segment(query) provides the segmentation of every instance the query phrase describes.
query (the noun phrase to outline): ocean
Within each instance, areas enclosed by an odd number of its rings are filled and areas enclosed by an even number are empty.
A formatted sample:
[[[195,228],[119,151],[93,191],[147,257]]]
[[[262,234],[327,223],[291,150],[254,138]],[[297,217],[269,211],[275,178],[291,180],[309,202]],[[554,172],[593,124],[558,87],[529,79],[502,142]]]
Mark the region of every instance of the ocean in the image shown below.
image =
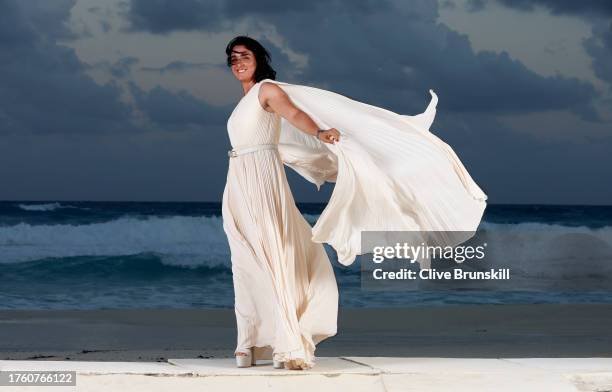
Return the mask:
[[[0,309],[106,309],[131,308],[232,308],[234,299],[229,248],[222,226],[220,203],[194,202],[50,202],[1,201],[0,206]],[[360,284],[359,261],[347,268],[338,263],[333,248],[324,245],[333,264],[340,292],[340,305],[346,307],[436,306],[453,304],[558,303],[612,303],[612,282],[608,273],[593,274],[597,289],[576,291],[550,290],[529,291],[469,290],[417,290],[397,292],[375,292],[363,290]],[[569,232],[597,238],[612,245],[612,206],[489,205],[479,230],[516,232],[512,247],[534,257],[533,265],[544,271],[543,266],[554,265],[553,254],[541,251],[538,241],[533,241],[533,232],[560,237]],[[307,221],[314,225],[325,203],[297,203]],[[545,274],[530,275],[530,279],[546,278]],[[612,266],[612,260],[606,260],[607,265]],[[584,262],[577,257],[576,263]]]

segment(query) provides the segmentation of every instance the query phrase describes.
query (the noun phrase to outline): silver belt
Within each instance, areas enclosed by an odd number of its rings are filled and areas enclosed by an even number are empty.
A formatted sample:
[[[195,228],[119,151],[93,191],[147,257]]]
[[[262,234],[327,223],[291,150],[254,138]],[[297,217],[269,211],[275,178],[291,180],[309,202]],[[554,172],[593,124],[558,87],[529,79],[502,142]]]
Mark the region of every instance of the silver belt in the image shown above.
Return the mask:
[[[236,156],[256,151],[260,150],[269,149],[277,149],[279,145],[275,144],[257,144],[255,145],[243,146],[236,148],[234,148],[228,151],[228,157],[236,157]]]

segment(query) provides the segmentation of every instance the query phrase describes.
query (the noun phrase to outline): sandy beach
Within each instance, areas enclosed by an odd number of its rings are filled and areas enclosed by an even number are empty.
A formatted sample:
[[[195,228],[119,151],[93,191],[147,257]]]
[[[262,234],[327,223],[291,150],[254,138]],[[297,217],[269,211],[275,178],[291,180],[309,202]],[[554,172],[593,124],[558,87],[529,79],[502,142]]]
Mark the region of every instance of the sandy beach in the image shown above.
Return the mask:
[[[463,305],[436,307],[388,308],[341,308],[338,321],[338,334],[320,343],[316,352],[317,357],[354,356],[483,358],[584,357],[612,357],[612,304],[535,304],[531,305]],[[231,358],[235,344],[235,317],[232,309],[169,309],[165,310],[0,310],[0,360],[74,360],[163,362],[170,358]]]

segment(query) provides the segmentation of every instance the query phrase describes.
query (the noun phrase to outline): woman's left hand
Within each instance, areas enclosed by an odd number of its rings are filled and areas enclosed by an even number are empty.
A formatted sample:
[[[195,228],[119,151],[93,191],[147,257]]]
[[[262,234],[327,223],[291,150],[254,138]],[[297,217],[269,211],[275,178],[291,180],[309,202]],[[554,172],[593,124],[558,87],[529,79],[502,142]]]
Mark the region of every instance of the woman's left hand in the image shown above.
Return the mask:
[[[334,128],[331,128],[323,132],[319,132],[318,138],[322,141],[328,143],[334,144],[335,142],[339,142],[341,134],[338,130]]]

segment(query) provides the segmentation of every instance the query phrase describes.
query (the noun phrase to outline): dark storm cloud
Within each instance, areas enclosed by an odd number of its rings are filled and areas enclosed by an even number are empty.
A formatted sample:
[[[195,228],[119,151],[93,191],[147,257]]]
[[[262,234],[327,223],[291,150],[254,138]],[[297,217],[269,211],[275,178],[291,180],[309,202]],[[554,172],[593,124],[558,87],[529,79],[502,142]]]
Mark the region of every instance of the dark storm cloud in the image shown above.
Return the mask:
[[[161,74],[168,72],[184,72],[196,69],[213,69],[215,68],[224,70],[228,69],[227,65],[225,61],[219,63],[201,62],[196,63],[177,60],[178,61],[173,61],[161,67],[140,67],[139,70],[146,72],[155,72]],[[272,59],[271,64],[275,70],[280,71],[286,70],[288,73],[291,62],[287,55],[276,46],[266,39],[265,38],[260,40],[270,53]]]
[[[611,88],[612,90],[612,21],[602,21],[594,23],[592,28],[593,32],[593,36],[585,40],[583,44],[586,51],[592,58],[592,68],[597,77],[610,83]]]
[[[533,11],[538,7],[543,7],[555,15],[566,15],[580,17],[592,24],[592,36],[583,41],[583,46],[592,59],[592,67],[596,76],[602,80],[607,81],[612,89],[612,0],[585,0],[581,1],[563,0],[492,0],[509,8],[527,12]],[[486,8],[486,3],[482,0],[469,0],[466,7],[471,11],[480,11]]]
[[[130,76],[132,66],[138,63],[139,59],[135,57],[129,56],[127,57],[123,57],[112,63],[108,61],[102,61],[92,65],[86,64],[86,67],[94,69],[102,69],[108,72],[113,76],[118,79],[122,79]]]
[[[608,0],[582,0],[578,1],[574,0],[495,0],[497,1],[505,6],[526,11],[533,11],[537,5],[549,9],[551,13],[559,15],[564,14],[580,14],[592,16],[599,15],[603,15],[612,16],[612,2]]]
[[[484,0],[467,0],[465,4],[465,8],[469,11],[472,12],[476,12],[480,11],[484,9],[486,5]]]
[[[134,0],[126,4],[125,16],[134,29],[159,33],[186,30],[217,31],[221,26],[247,22],[250,30],[257,31],[258,24],[272,25],[291,50],[308,55],[308,65],[294,80],[330,89],[360,100],[407,114],[419,113],[429,101],[428,88],[433,88],[440,96],[439,111],[433,131],[452,145],[475,178],[488,192],[492,202],[527,202],[576,203],[581,201],[604,203],[612,194],[612,187],[597,179],[609,164],[607,149],[611,143],[608,139],[592,144],[586,137],[572,146],[573,158],[567,160],[567,143],[532,137],[539,132],[538,126],[525,125],[520,133],[511,130],[496,118],[496,114],[540,112],[547,110],[572,111],[586,119],[598,119],[592,103],[598,97],[591,83],[571,77],[544,77],[534,72],[505,52],[482,51],[475,53],[467,36],[456,32],[438,22],[437,1],[423,0],[390,4],[377,8],[374,2],[364,2],[364,8],[347,1],[285,2],[275,1],[251,2],[232,0],[215,3],[206,18],[198,19],[171,16],[182,12],[166,13],[169,8],[181,7],[203,14],[207,2],[191,1],[183,2]],[[290,81],[285,77],[296,68],[283,58],[278,79]],[[292,186],[299,195],[313,194],[307,184],[297,181]],[[262,42],[272,53],[273,60],[282,53],[277,46]],[[485,2],[473,3],[474,8],[485,8]],[[447,1],[441,5],[447,8],[455,7],[453,2]],[[595,192],[587,195],[581,190],[591,189]],[[555,124],[549,124],[547,131],[554,130]],[[582,133],[577,130],[575,138],[580,139]],[[563,179],[553,173],[566,173]]]
[[[444,1],[440,1],[440,7],[446,9],[456,9],[457,6],[456,5],[453,1],[449,0],[442,0]]]
[[[231,111],[231,107],[216,107],[208,104],[194,97],[186,91],[171,92],[158,86],[147,92],[141,89],[134,83],[130,81],[129,86],[136,103],[143,112],[163,130],[170,131],[186,130],[188,126],[196,126],[201,127],[209,125],[223,127]]]
[[[177,30],[198,30],[219,31],[227,27],[231,27],[231,21],[237,18],[254,15],[284,15],[290,13],[308,13],[316,10],[324,11],[327,4],[337,3],[350,8],[355,12],[364,13],[378,11],[389,8],[389,2],[377,0],[326,0],[292,1],[266,0],[255,1],[249,0],[157,0],[153,3],[149,0],[122,1],[124,11],[122,14],[129,20],[130,24],[126,31],[146,31],[161,34]],[[311,29],[315,29],[316,23],[312,23]]]
[[[373,13],[358,16],[343,14],[338,9],[332,23],[325,23],[309,36],[295,34],[308,26],[308,17],[291,23],[279,18],[274,22],[281,35],[288,37],[294,50],[312,54],[312,63],[305,73],[305,79],[325,83],[332,80],[346,93],[357,98],[362,97],[400,112],[415,112],[423,108],[423,100],[428,99],[427,89],[432,88],[440,95],[440,106],[447,110],[466,112],[525,113],[553,109],[571,110],[583,116],[596,94],[592,84],[576,79],[558,76],[544,77],[532,71],[503,51],[499,53],[488,51],[474,53],[468,38],[451,30],[443,24],[436,24],[437,10],[432,2],[411,2],[411,12]],[[333,35],[335,40],[325,39]],[[589,117],[594,118],[591,110]]]
[[[596,118],[591,102],[595,94],[591,85],[571,77],[541,77],[505,53],[473,52],[468,38],[438,22],[437,2],[429,0],[395,2],[404,8],[393,9],[392,4],[374,1],[322,0],[299,2],[219,0],[135,1],[120,4],[120,10],[130,23],[130,29],[163,34],[178,30],[224,31],[245,20],[250,29],[260,23],[273,26],[290,49],[308,55],[308,67],[299,75],[284,50],[265,39],[260,40],[271,53],[280,81],[290,77],[308,84],[319,85],[363,101],[408,114],[420,112],[428,101],[427,88],[432,88],[440,95],[439,111],[433,131],[451,144],[480,185],[487,189],[492,202],[609,202],[612,193],[608,177],[610,139],[596,141],[571,144],[572,157],[567,157],[568,144],[531,137],[540,130],[527,124],[519,135],[497,120],[495,113],[522,113],[549,109],[574,111],[586,118]],[[78,37],[66,26],[74,0],[0,0],[0,132],[13,132],[0,142],[0,179],[15,186],[0,188],[4,197],[39,199],[44,197],[149,200],[220,200],[225,173],[227,138],[225,123],[233,105],[218,107],[209,105],[184,91],[173,92],[158,86],[147,92],[134,83],[132,72],[140,71],[138,59],[130,56],[92,65],[119,80],[101,86],[85,73],[92,67],[78,59],[74,50],[56,43]],[[585,41],[585,48],[593,56],[595,72],[610,79],[610,24],[600,23],[592,39]],[[300,200],[327,201],[329,193],[317,193],[312,186],[288,171],[297,181],[292,186]],[[206,65],[176,61],[149,72],[196,71]],[[106,7],[90,9],[108,31],[116,11]],[[143,113],[151,122],[152,129],[171,132],[162,135],[131,132],[149,130],[133,120]],[[96,133],[96,137],[68,138],[50,132]],[[119,99],[124,92],[134,96],[134,110]],[[592,7],[574,14],[584,17],[594,12]],[[103,134],[116,129],[131,137]],[[143,42],[157,38],[143,35]],[[444,7],[453,7],[452,1],[446,1]],[[584,129],[575,131],[578,140]]]
[[[78,38],[67,26],[75,1],[51,0],[0,0],[0,173],[0,200],[219,200],[223,185],[218,166],[226,163],[224,127],[202,129],[201,124],[210,124],[208,113],[214,123],[220,123],[220,110],[203,106],[208,112],[196,107],[202,103],[183,93],[174,94],[158,87],[149,93],[137,89],[137,112],[119,99],[126,91],[124,87],[137,60],[133,57],[123,57],[116,61],[92,65],[121,80],[102,85],[98,84],[87,74],[92,66],[80,60],[73,49],[62,45],[57,41]],[[150,114],[154,122],[150,125],[140,117],[141,113]],[[150,129],[166,131],[191,130],[195,132],[151,133]]]
[[[130,56],[121,58],[116,62],[112,65],[110,70],[111,74],[117,78],[124,78],[130,75],[131,71],[131,66],[139,62],[138,58]]]
[[[127,132],[139,130],[134,123],[134,114],[131,106],[121,101],[122,87],[114,81],[101,85],[95,82],[86,72],[91,68],[103,69],[117,79],[128,79],[133,66],[138,63],[138,59],[130,56],[121,58],[113,63],[105,61],[90,65],[81,61],[73,49],[56,42],[61,39],[74,39],[78,37],[66,26],[75,0],[46,1],[42,0],[22,0],[16,1],[0,0],[0,92],[0,132],[9,133],[27,132],[42,133],[74,133]],[[172,119],[172,129],[207,123],[205,112],[210,114],[209,124],[219,124],[219,113],[215,110],[199,112],[192,107],[203,103],[185,94],[175,94],[158,87],[150,93],[140,92],[136,105],[147,105],[140,110],[151,115],[151,120],[165,126]],[[180,105],[186,105],[185,120],[181,123],[177,110]],[[150,111],[151,105],[163,99],[165,103]],[[103,11],[89,10],[98,13]]]
[[[166,72],[182,72],[194,69],[224,68],[226,67],[225,64],[203,63],[194,63],[182,61],[173,61],[162,67],[141,67],[140,70],[147,72],[156,72],[162,74]]]
[[[105,18],[110,18],[112,14],[110,9],[108,7],[103,9],[97,6],[88,7],[87,11],[101,18],[98,22],[102,31],[106,33],[110,31],[112,27],[110,23]]]
[[[437,3],[428,0],[412,1],[403,8],[392,9],[389,3],[377,9],[373,2],[319,1],[298,5],[294,2],[250,2],[235,0],[212,2],[191,0],[187,2],[132,0],[127,16],[133,27],[154,32],[197,29],[213,32],[223,20],[234,23],[241,20],[243,16],[253,16],[250,23],[271,23],[294,51],[309,54],[309,65],[298,78],[312,84],[326,86],[356,99],[365,100],[406,114],[422,109],[428,98],[427,90],[432,87],[441,97],[441,104],[446,109],[457,111],[482,111],[503,113],[534,112],[551,109],[572,111],[587,120],[597,120],[597,114],[592,106],[592,100],[598,96],[591,83],[561,76],[544,77],[530,70],[519,61],[511,59],[506,52],[496,53],[488,51],[474,53],[468,38],[436,22],[438,15]],[[207,17],[196,20],[182,17],[188,10],[196,14],[207,12]],[[285,76],[279,73],[279,80]]]
[[[299,1],[288,1],[268,0],[255,2],[250,0],[226,0],[224,3],[224,9],[226,17],[231,17],[246,16],[254,14],[278,14],[283,15],[293,13],[323,12],[330,6],[341,6],[345,8],[350,8],[351,12],[358,13],[364,13],[386,11],[391,9],[391,2],[383,0],[323,0]],[[142,2],[143,0],[136,0]]]
[[[127,120],[130,114],[129,108],[119,101],[120,88],[112,82],[101,87],[85,74],[86,66],[80,62],[73,49],[56,44],[56,40],[75,38],[65,24],[74,1],[55,1],[29,0],[11,1],[5,0],[1,2],[0,23],[0,109],[3,132],[20,132],[25,131],[51,133],[82,133],[112,131],[128,127]]]
[[[219,17],[224,2],[217,0],[183,0],[179,1],[167,0],[157,0],[153,2],[148,0],[142,1],[127,1],[121,2],[123,10],[128,9],[127,13],[124,11],[120,12],[130,20],[130,26],[123,31],[130,31],[145,30],[152,33],[161,34],[176,30],[178,25],[183,30],[191,30],[200,29],[202,25],[206,25],[208,30],[213,31],[218,31],[226,27],[223,19]]]

